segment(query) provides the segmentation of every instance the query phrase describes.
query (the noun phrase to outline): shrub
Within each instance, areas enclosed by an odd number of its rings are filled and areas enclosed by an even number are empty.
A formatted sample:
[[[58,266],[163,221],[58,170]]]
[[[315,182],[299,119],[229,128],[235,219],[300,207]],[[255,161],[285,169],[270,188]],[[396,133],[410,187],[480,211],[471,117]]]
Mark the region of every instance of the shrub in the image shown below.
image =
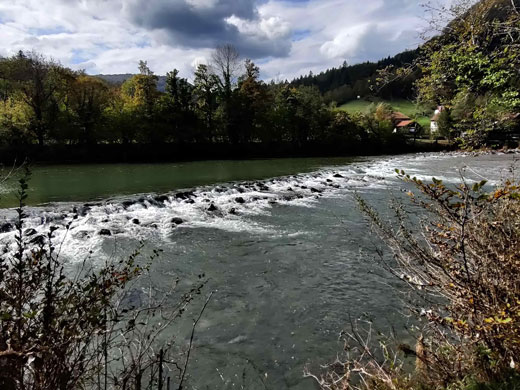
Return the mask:
[[[150,288],[141,302],[133,302],[131,298],[132,287],[135,293],[139,278],[147,273],[148,266],[139,265],[137,261],[142,245],[130,256],[119,261],[111,261],[95,268],[88,264],[93,260],[87,257],[77,272],[66,271],[60,256],[60,245],[55,245],[54,233],[59,227],[51,227],[46,236],[28,237],[24,234],[25,206],[28,184],[26,175],[20,182],[19,198],[14,245],[7,244],[0,256],[0,389],[15,390],[29,389],[40,390],[103,389],[137,389],[157,383],[160,389],[165,377],[178,368],[178,386],[181,390],[185,378],[190,349],[182,368],[175,363],[171,342],[164,340],[163,334],[184,312],[189,304],[201,291],[204,281],[194,286],[186,294],[174,295],[176,283],[168,292]],[[157,257],[160,252],[154,251],[151,260]],[[74,219],[63,228],[70,229]]]
[[[359,329],[349,333],[347,338],[356,342],[358,350],[348,349],[350,355],[341,363],[339,372],[328,369],[321,378],[315,377],[324,389],[422,389],[517,388],[520,356],[520,218],[520,188],[517,182],[508,181],[491,192],[484,191],[485,181],[471,185],[463,179],[460,185],[451,187],[436,179],[429,184],[398,171],[399,177],[419,189],[421,194],[409,192],[410,199],[425,210],[425,217],[419,226],[401,202],[393,203],[396,219],[394,223],[384,222],[375,210],[362,199],[358,197],[359,204],[375,230],[390,248],[394,256],[390,261],[381,256],[381,264],[391,273],[403,281],[409,294],[408,307],[417,318],[421,329],[415,350],[405,347],[398,348],[417,357],[415,373],[405,372],[403,360],[385,344],[380,344],[379,354],[372,351],[373,347],[361,339]]]

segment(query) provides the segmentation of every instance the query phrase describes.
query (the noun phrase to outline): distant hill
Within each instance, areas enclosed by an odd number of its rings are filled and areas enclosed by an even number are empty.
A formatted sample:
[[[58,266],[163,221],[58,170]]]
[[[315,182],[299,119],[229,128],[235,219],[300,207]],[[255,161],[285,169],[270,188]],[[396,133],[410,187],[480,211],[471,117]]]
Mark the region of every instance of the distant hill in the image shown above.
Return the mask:
[[[133,74],[109,74],[107,75],[101,74],[95,76],[98,77],[113,85],[120,85],[133,76],[135,75]],[[162,92],[165,92],[166,82],[166,76],[158,76],[158,82],[157,89]]]
[[[378,70],[391,66],[398,68],[412,63],[418,58],[420,49],[405,51],[394,56],[386,58],[377,62],[367,62],[348,66],[345,62],[341,67],[329,69],[316,75],[311,74],[294,79],[291,84],[296,85],[317,86],[320,91],[328,102],[334,101],[341,104],[360,97],[365,98],[371,97],[374,93],[372,87],[375,83]],[[409,78],[398,82],[378,92],[378,96],[385,99],[409,99],[413,97],[413,83],[415,79],[413,75]]]

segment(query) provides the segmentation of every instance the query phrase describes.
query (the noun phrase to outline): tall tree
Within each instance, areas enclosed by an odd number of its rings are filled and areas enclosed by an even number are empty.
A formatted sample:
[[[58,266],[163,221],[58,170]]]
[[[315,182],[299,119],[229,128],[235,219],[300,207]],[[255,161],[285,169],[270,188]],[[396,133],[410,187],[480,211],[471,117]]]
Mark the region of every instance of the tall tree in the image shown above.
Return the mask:
[[[254,138],[260,136],[265,123],[267,119],[267,115],[268,107],[270,103],[270,99],[266,85],[259,79],[260,74],[259,67],[254,64],[250,59],[246,59],[244,65],[245,69],[245,73],[239,78],[237,100],[236,106],[240,109],[237,115],[239,119],[237,124],[240,131],[238,135],[240,141],[245,142],[249,142]]]
[[[232,114],[231,110],[232,106],[232,100],[233,88],[236,80],[236,75],[240,66],[240,56],[236,48],[231,45],[227,44],[222,46],[218,46],[212,54],[212,67],[213,71],[218,77],[222,114],[222,122],[224,129],[228,136],[231,143],[235,145],[238,141],[238,133],[236,127],[232,123]]]
[[[103,80],[80,73],[77,77],[74,77],[68,88],[66,99],[66,106],[71,111],[73,122],[78,128],[80,132],[80,138],[83,143],[92,144],[96,142],[94,131],[101,124],[104,111],[109,106],[110,93],[109,88]]]
[[[197,67],[195,74],[194,85],[195,89],[196,99],[198,109],[202,116],[206,128],[208,140],[213,142],[214,134],[214,119],[216,107],[216,95],[218,88],[218,78],[210,72],[207,65],[201,64]]]
[[[64,86],[63,79],[64,68],[57,63],[33,52],[27,53],[21,51],[16,55],[4,61],[4,77],[11,82],[16,90],[31,110],[32,114],[30,127],[31,131],[36,137],[39,145],[43,146],[48,132],[52,125],[56,122],[60,95],[59,97],[58,90]]]

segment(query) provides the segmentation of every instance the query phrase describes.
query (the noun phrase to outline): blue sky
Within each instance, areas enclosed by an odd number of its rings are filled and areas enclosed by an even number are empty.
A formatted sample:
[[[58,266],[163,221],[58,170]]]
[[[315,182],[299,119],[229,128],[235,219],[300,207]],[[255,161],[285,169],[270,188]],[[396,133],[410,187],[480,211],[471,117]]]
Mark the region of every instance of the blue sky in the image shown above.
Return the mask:
[[[164,74],[176,67],[184,77],[192,78],[195,65],[207,62],[213,49],[219,44],[232,43],[244,57],[251,58],[261,65],[262,78],[267,79],[290,79],[301,74],[316,73],[346,61],[351,64],[376,60],[417,46],[422,42],[420,34],[426,26],[424,10],[418,0],[159,0],[11,0],[0,2],[0,56],[12,55],[19,50],[34,50],[49,56],[74,69],[85,69],[89,74],[106,73],[136,73],[138,60],[144,59],[157,74]],[[450,0],[436,0],[443,4]]]

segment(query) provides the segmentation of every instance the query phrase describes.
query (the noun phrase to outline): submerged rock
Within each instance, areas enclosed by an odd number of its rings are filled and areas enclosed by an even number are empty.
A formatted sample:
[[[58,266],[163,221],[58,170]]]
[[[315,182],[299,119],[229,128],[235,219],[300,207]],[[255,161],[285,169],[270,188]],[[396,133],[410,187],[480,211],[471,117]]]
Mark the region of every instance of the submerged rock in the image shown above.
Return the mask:
[[[32,236],[36,234],[38,232],[35,229],[31,228],[24,230],[24,235],[27,236]]]
[[[15,225],[11,223],[5,223],[1,225],[0,226],[0,233],[7,233],[12,231],[15,229]]]
[[[171,223],[173,223],[175,225],[179,225],[184,223],[184,220],[178,217],[175,217],[171,219]]]
[[[337,173],[332,176],[335,178],[344,178],[344,176],[340,175],[342,174]]]
[[[131,206],[135,204],[137,202],[129,200],[127,201],[123,201],[122,204],[123,208],[126,209]]]
[[[91,207],[89,206],[84,205],[80,207],[74,207],[72,211],[73,213],[78,215],[84,218],[91,209]]]
[[[195,197],[195,195],[193,191],[188,191],[186,192],[180,192],[174,195],[176,199],[185,200],[194,197]]]
[[[111,236],[112,234],[110,230],[108,229],[102,229],[97,233],[100,235],[107,236]]]
[[[220,211],[219,210],[219,208],[212,203],[207,210],[207,211],[212,212]]]
[[[314,188],[312,188],[310,189],[312,193],[321,193],[324,191]]]
[[[133,220],[132,218],[132,223],[136,225],[140,225],[140,220],[136,218],[134,218]]]
[[[163,203],[169,200],[169,197],[166,195],[160,195],[153,198],[158,202]]]
[[[238,197],[234,199],[236,203],[243,204],[245,203],[245,201],[243,197]]]

